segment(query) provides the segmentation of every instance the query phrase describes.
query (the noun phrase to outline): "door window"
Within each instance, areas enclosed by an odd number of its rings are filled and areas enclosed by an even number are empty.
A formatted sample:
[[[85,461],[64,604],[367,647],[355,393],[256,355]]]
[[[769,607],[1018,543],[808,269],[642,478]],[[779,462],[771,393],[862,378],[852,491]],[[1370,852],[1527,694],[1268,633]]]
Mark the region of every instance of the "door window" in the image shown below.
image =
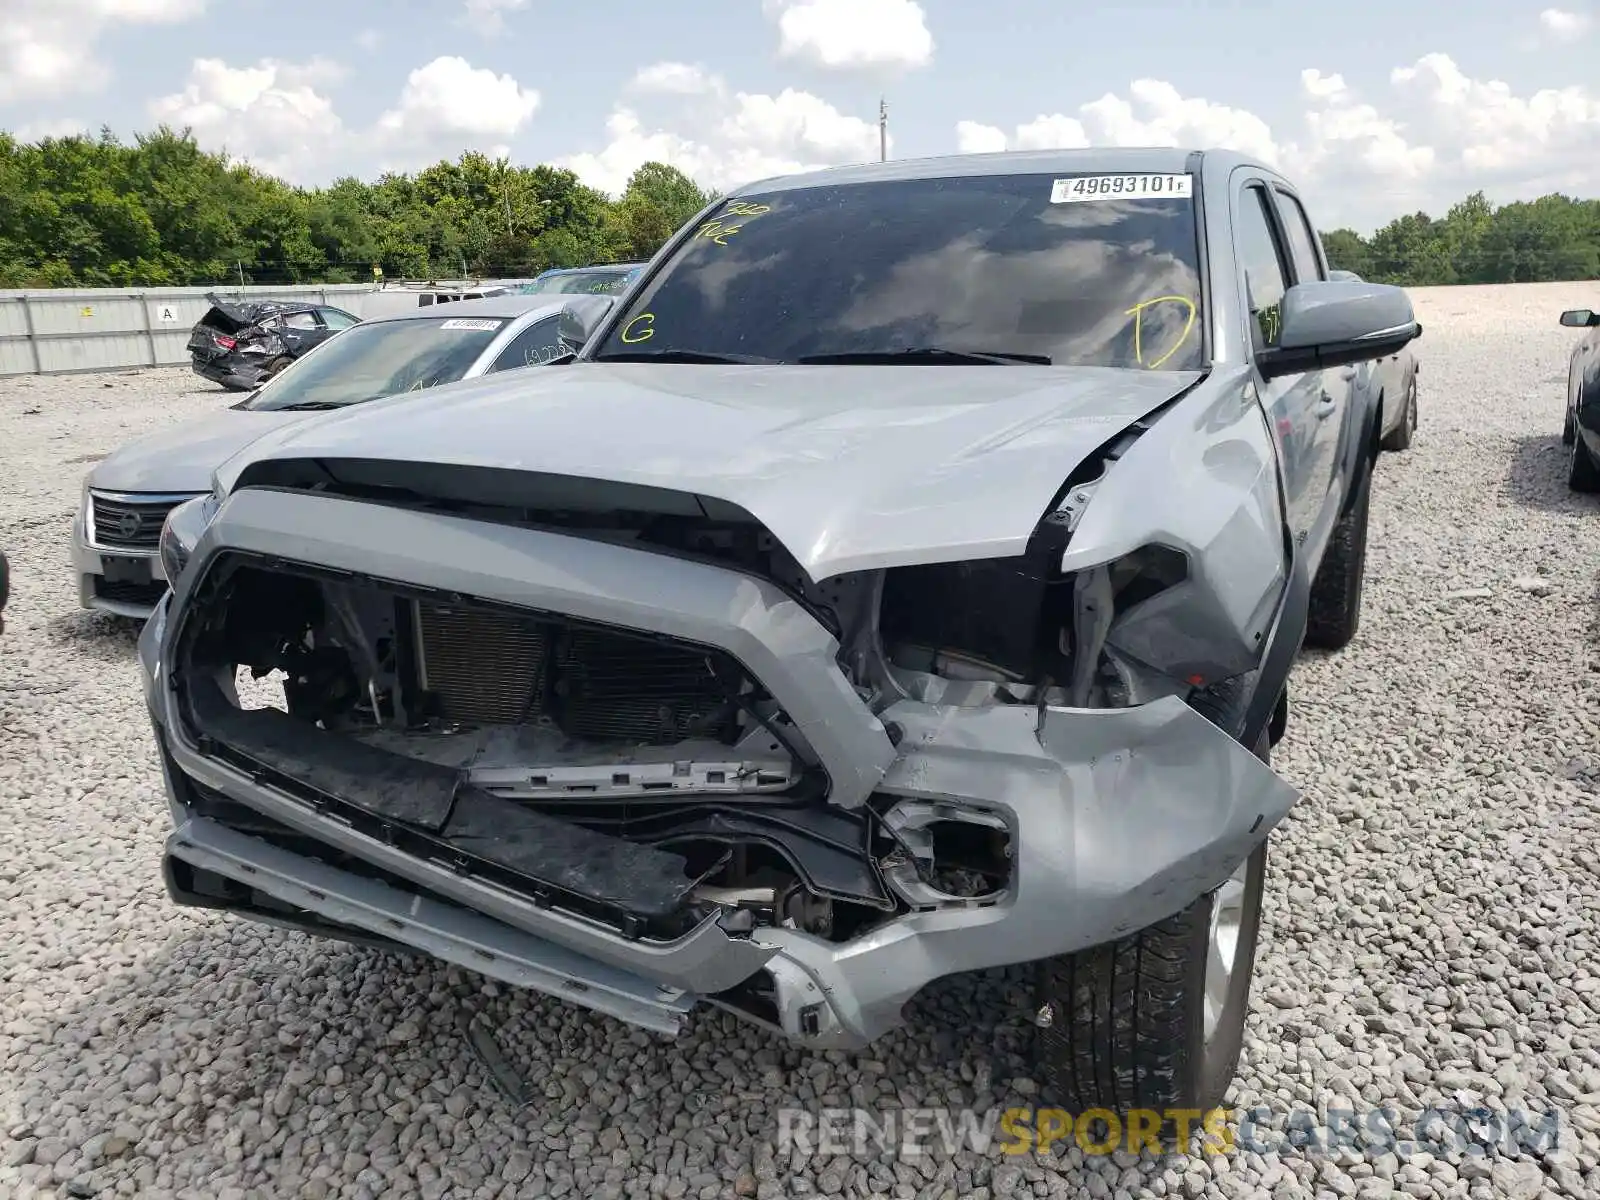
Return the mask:
[[[1325,278],[1315,236],[1302,206],[1296,197],[1279,189],[1277,194],[1297,282],[1306,282]]]
[[[488,373],[546,364],[564,352],[565,348],[560,342],[557,331],[559,317],[549,317],[534,323],[515,336],[488,369]]]
[[[1277,345],[1281,315],[1281,303],[1288,284],[1281,250],[1274,229],[1267,197],[1263,187],[1253,186],[1244,189],[1239,210],[1238,246],[1245,275],[1253,345],[1256,351]]]
[[[330,308],[323,308],[318,310],[318,314],[327,328],[336,330],[347,328],[358,323],[358,318],[341,310]]]

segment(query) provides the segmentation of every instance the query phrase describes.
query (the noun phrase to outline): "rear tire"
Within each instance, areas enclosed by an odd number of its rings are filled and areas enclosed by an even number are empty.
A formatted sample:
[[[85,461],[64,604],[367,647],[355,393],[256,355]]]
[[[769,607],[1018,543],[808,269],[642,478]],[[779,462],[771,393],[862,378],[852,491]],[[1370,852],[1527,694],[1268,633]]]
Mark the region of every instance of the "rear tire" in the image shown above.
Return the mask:
[[[1411,445],[1418,420],[1416,382],[1414,377],[1409,383],[1403,405],[1403,411],[1398,425],[1381,441],[1382,450],[1398,452],[1407,450]]]
[[[261,377],[261,382],[265,383],[279,374],[291,364],[293,359],[287,356],[280,356],[271,360],[265,365]]]
[[[1358,631],[1364,586],[1364,574],[1373,473],[1369,464],[1351,508],[1336,525],[1311,589],[1305,644],[1330,651],[1342,649],[1352,641]]]
[[[1568,482],[1569,488],[1575,492],[1589,494],[1600,492],[1600,464],[1590,450],[1581,434],[1575,430],[1571,448]]]
[[[1236,1073],[1248,1010],[1248,1000],[1260,925],[1268,848],[1264,840],[1229,881],[1173,916],[1118,941],[1037,963],[1038,1051],[1043,1073],[1055,1099],[1075,1114],[1099,1107],[1124,1116],[1131,1109],[1213,1109],[1221,1103]],[[1265,730],[1253,751],[1265,762],[1271,755]],[[1208,964],[1231,957],[1230,971],[1208,971]],[[1171,1138],[1174,1126],[1164,1121],[1161,1137]],[[1232,931],[1231,956],[1225,935]]]

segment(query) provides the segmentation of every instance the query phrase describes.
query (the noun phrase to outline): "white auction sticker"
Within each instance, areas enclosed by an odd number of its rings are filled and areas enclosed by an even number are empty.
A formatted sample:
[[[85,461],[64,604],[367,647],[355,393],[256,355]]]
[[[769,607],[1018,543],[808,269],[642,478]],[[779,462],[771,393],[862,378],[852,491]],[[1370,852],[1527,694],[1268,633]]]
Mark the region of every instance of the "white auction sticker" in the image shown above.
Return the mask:
[[[1192,198],[1193,178],[1188,174],[1120,174],[1116,175],[1084,176],[1054,180],[1050,199],[1052,203],[1070,203],[1109,200],[1182,198]]]
[[[468,330],[491,331],[496,330],[501,327],[502,321],[491,319],[479,319],[459,318],[446,320],[441,324],[440,328],[446,330]]]

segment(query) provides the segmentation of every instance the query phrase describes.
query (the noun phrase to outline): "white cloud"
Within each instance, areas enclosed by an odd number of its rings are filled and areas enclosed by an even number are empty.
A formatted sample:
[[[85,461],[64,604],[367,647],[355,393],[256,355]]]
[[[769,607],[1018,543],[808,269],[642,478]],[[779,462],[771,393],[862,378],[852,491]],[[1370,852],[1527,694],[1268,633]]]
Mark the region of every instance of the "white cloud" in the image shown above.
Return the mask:
[[[1307,140],[1288,151],[1286,168],[1309,179],[1340,176],[1349,184],[1370,189],[1387,187],[1391,193],[1383,199],[1392,211],[1398,196],[1409,202],[1421,201],[1420,182],[1430,173],[1436,160],[1432,146],[1410,144],[1401,123],[1380,113],[1373,105],[1359,101],[1339,74],[1326,75],[1312,68],[1302,71],[1302,91],[1309,106],[1305,118]]]
[[[956,128],[958,152],[965,154],[990,153],[1007,150],[1008,139],[1003,129],[974,121],[964,120],[957,123]]]
[[[844,113],[811,93],[788,88],[775,95],[733,91],[721,77],[681,63],[663,63],[643,68],[634,78],[628,90],[652,95],[648,107],[622,101],[607,121],[607,143],[601,150],[573,155],[561,161],[587,183],[613,195],[621,193],[631,172],[644,162],[654,160],[672,164],[703,185],[723,189],[768,176],[878,158],[878,125]]]
[[[64,138],[88,133],[88,127],[86,123],[75,118],[61,118],[59,119],[46,119],[25,124],[12,131],[16,140],[21,143],[33,143],[49,138]]]
[[[957,145],[970,152],[1011,148],[1022,150],[1083,148],[1092,145],[1133,146],[1176,146],[1192,144],[1225,146],[1261,156],[1271,163],[1280,154],[1266,123],[1252,113],[1200,99],[1183,97],[1170,83],[1142,78],[1131,83],[1127,100],[1110,93],[1079,106],[1077,117],[1060,113],[1042,114],[1018,126],[1010,136],[997,127],[966,121],[957,124]]]
[[[1466,76],[1448,55],[1428,54],[1409,67],[1394,69],[1390,78],[1398,95],[1416,108],[1437,147],[1441,177],[1460,187],[1472,180],[1472,186],[1505,191],[1509,199],[1560,188],[1592,193],[1600,189],[1600,95],[1581,86],[1543,89],[1528,96],[1516,96],[1503,81],[1479,81]]]
[[[505,31],[505,15],[525,9],[531,0],[464,0],[465,11],[460,19],[461,23],[488,36],[497,35]]]
[[[376,126],[377,137],[395,165],[402,168],[436,160],[441,154],[453,157],[465,149],[478,149],[495,156],[506,154],[506,143],[527,124],[541,103],[539,91],[524,87],[511,75],[473,67],[459,56],[441,56],[410,73],[396,105],[381,115]]]
[[[264,172],[294,178],[312,169],[341,142],[345,130],[329,98],[317,87],[342,79],[343,69],[329,60],[316,59],[300,65],[265,58],[253,66],[234,67],[215,57],[194,60],[185,89],[150,102],[150,118],[177,128],[189,127],[200,144],[214,150],[225,149],[233,160],[247,162]]]
[[[322,183],[337,174],[416,169],[474,148],[497,158],[509,155],[509,141],[524,127],[540,105],[539,93],[518,83],[513,77],[478,68],[457,57],[439,57],[410,73],[394,104],[368,129],[353,129],[342,120],[325,88],[347,76],[344,67],[322,58],[299,64],[266,59],[249,66],[233,66],[219,59],[196,59],[184,90],[150,102],[150,119],[179,128],[190,127],[200,145],[297,183]]]
[[[1592,17],[1586,13],[1548,7],[1539,14],[1539,22],[1542,28],[1556,38],[1565,41],[1575,40],[1587,34],[1594,23]]]
[[[644,67],[637,72],[629,84],[630,90],[671,95],[695,95],[720,92],[725,87],[720,78],[708,73],[701,66],[672,61],[666,61]]]
[[[5,0],[0,6],[0,102],[45,99],[100,89],[110,78],[111,71],[95,54],[95,43],[102,32],[112,25],[177,23],[201,15],[207,0]]]
[[[1291,174],[1318,198],[1319,222],[1369,228],[1401,212],[1421,208],[1440,213],[1470,191],[1484,189],[1497,204],[1556,191],[1588,195],[1600,192],[1600,94],[1579,84],[1518,95],[1504,82],[1472,79],[1447,55],[1434,53],[1391,71],[1389,95],[1376,101],[1358,95],[1341,75],[1308,68],[1301,73],[1300,118],[1274,129],[1252,112],[1180,93],[1172,84],[1154,80],[1135,80],[1124,97],[1110,93],[1069,113],[1039,116],[1007,133],[998,127],[969,120],[956,124],[956,145],[961,151],[1113,145],[1173,145],[1229,148],[1248,153]]]
[[[780,36],[779,57],[798,59],[828,70],[904,69],[928,66],[936,48],[922,6],[913,0],[763,0],[767,15],[776,19]]]

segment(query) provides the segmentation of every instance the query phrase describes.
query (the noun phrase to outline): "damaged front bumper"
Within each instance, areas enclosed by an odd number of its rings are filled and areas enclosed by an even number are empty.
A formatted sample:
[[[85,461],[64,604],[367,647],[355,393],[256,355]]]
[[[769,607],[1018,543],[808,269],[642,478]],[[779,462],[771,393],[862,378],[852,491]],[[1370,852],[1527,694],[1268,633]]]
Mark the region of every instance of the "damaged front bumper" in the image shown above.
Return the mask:
[[[877,806],[909,850],[938,822],[974,822],[1002,831],[1010,873],[1003,890],[967,900],[926,886],[895,853],[877,863],[905,902],[866,928],[834,938],[781,923],[744,928],[713,914],[674,938],[639,936],[418,847],[397,810],[366,824],[307,801],[273,773],[247,770],[192,734],[172,683],[170,614],[181,614],[200,570],[191,569],[146,626],[139,647],[175,828],[167,843],[167,885],[175,898],[318,932],[397,944],[663,1032],[675,1032],[696,1003],[716,1002],[759,977],[771,1004],[767,1022],[800,1044],[823,1048],[861,1047],[901,1023],[903,1006],[925,984],[952,973],[1035,960],[1111,941],[1168,916],[1222,883],[1293,805],[1297,794],[1256,758],[1177,698],[1117,709],[1009,706],[958,708],[902,699],[875,716],[848,685],[834,661],[834,640],[803,608],[765,582],[707,564],[650,555],[599,542],[325,498],[245,490],[229,500],[196,549],[196,562],[225,547],[668,635],[725,648],[753,671],[790,713],[828,772],[831,807]],[[595,839],[590,884],[601,890],[615,850]]]

